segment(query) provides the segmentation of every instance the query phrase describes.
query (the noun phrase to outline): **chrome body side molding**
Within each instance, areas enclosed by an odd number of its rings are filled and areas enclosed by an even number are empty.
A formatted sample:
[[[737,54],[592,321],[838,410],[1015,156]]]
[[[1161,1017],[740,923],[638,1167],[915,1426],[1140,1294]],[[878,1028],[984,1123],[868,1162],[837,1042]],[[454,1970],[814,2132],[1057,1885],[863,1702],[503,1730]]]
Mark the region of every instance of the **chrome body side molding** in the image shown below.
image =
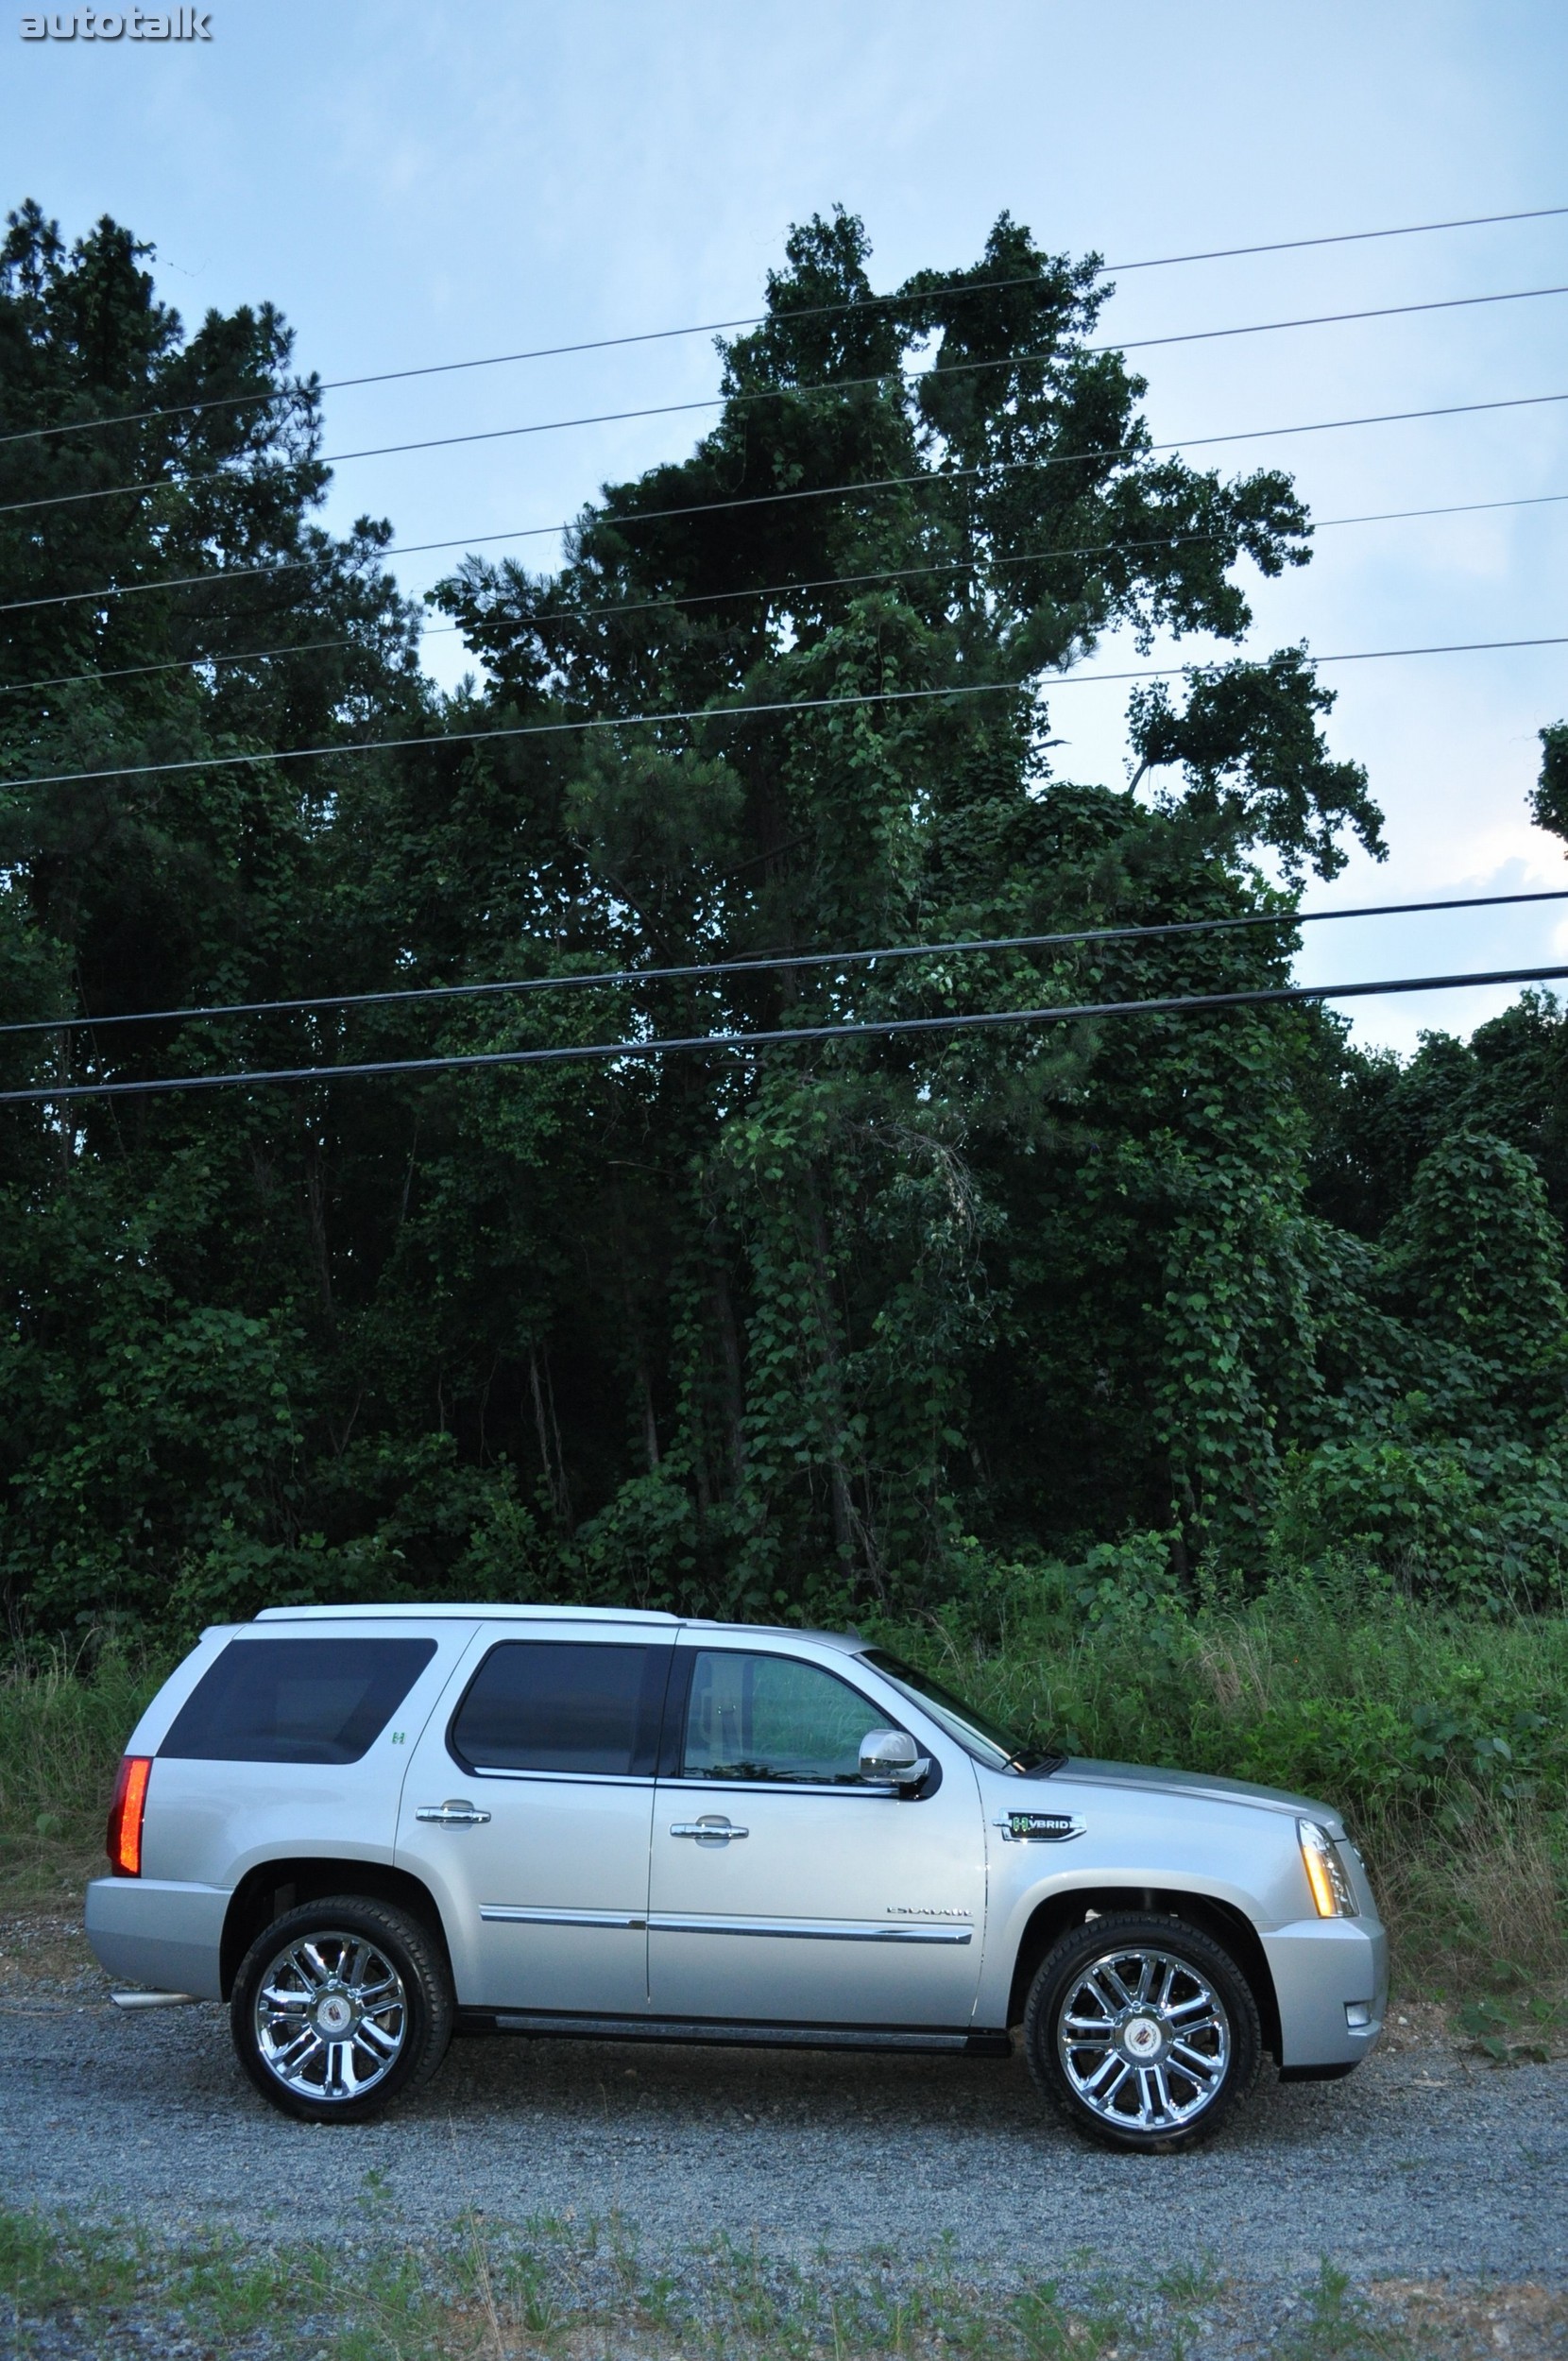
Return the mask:
[[[974,1940],[972,1924],[927,1924],[907,1919],[895,1922],[789,1920],[667,1913],[635,1915],[615,1911],[503,1905],[480,1905],[479,1917],[486,1923],[648,1930],[665,1933],[732,1936],[820,1941],[966,1945]]]
[[[775,1939],[866,1942],[966,1945],[974,1939],[972,1924],[931,1925],[910,1921],[892,1922],[768,1919],[701,1914],[650,1913],[649,1929],[664,1933],[760,1937]]]
[[[510,1923],[578,1927],[602,1927],[621,1929],[643,1929],[649,1925],[646,1915],[602,1909],[501,1905],[480,1905],[479,1918],[486,1923]]]

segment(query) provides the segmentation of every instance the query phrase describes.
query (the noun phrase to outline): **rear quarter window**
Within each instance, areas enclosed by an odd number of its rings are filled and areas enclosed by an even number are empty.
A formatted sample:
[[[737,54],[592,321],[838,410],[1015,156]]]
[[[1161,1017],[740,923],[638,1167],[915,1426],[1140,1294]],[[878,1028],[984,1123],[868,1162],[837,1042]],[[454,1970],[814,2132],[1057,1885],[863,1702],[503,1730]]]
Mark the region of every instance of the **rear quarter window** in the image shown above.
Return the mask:
[[[176,1718],[158,1753],[173,1758],[312,1764],[347,1764],[362,1758],[436,1651],[431,1638],[349,1638],[233,1640],[205,1673]]]

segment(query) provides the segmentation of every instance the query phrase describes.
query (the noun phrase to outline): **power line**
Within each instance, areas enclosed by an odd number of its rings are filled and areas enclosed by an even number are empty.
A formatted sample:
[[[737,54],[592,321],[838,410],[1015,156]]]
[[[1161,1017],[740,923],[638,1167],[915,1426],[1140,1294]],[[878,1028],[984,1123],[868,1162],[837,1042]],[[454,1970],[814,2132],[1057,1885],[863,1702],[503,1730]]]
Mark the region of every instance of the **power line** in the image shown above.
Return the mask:
[[[1265,987],[1219,993],[834,1024],[431,1056],[330,1066],[319,1065],[110,1082],[47,1085],[0,1091],[0,1104],[34,1103],[310,1081],[337,1081],[387,1075],[650,1057],[689,1051],[728,1052],[877,1036],[962,1032],[1023,1024],[1046,1024],[1113,1017],[1179,1015],[1209,1010],[1323,1001],[1429,991],[1568,979],[1568,965],[1526,968],[1317,985]]]
[[[736,602],[743,599],[774,597],[789,592],[915,578],[977,570],[983,565],[994,570],[1064,558],[1076,558],[1206,542],[1225,538],[1218,534],[1170,532],[1142,539],[1023,553],[1008,558],[964,557],[934,564],[826,576],[703,593],[687,593],[557,610],[542,621],[562,624],[604,617]],[[0,694],[222,662],[245,662],[264,658],[357,644],[350,638],[306,642],[229,655],[203,655],[114,671],[98,670],[18,684],[0,684]],[[423,636],[437,636],[464,628],[456,624],[425,627]],[[459,542],[423,546],[465,546]]]
[[[514,738],[572,734],[652,724],[775,715],[779,713],[1011,692],[1022,694],[1019,682],[1000,681],[947,687],[869,693],[724,707],[645,711],[616,718],[599,716],[578,721],[501,727],[456,734],[438,731],[422,736],[215,756],[0,781],[0,793],[43,785],[92,783],[103,780],[362,753],[410,750],[421,746],[461,746]],[[1143,677],[1142,673],[1096,677]]]
[[[225,653],[211,651],[186,658],[164,659],[139,665],[95,669],[72,675],[46,676],[22,683],[0,683],[0,696],[92,682],[107,682],[210,666],[213,668],[267,660],[289,656],[348,648],[361,643],[350,638],[339,637],[311,642],[284,643],[264,648]],[[462,628],[458,624],[421,625],[421,638],[449,635]]]
[[[659,724],[740,721],[788,714],[1006,693],[1030,694],[1022,681],[1004,680],[914,689],[867,692],[693,709],[651,710],[620,716],[596,716],[580,720],[488,727],[484,729],[199,757],[0,780],[0,792],[21,793],[43,785],[77,784],[313,759],[439,747],[468,747],[485,743],[580,734]],[[1568,634],[1333,653],[1311,659],[1315,665],[1461,653],[1491,652],[1568,644]],[[1205,663],[1069,674],[1051,677],[1048,690],[1151,678],[1173,678],[1216,671],[1219,659]],[[1266,663],[1269,659],[1222,659]]]
[[[928,485],[949,485],[980,475],[1041,471],[1050,468],[1126,455],[1122,447],[1108,446],[1032,460],[921,470],[912,474],[771,492],[610,515],[602,511],[599,521],[620,531],[668,520]],[[1236,430],[1150,444],[1133,455],[1139,458],[1231,443],[1542,405],[1568,401],[1568,392],[1512,397],[1252,430]],[[71,603],[98,602],[152,591],[209,586],[249,577],[307,569],[317,560],[305,558],[49,595],[0,604],[0,615]],[[552,537],[571,529],[570,520],[552,524],[423,544],[393,545],[385,555],[409,555],[453,547],[478,547],[489,540]]]
[[[312,387],[275,388],[264,393],[215,397],[132,413],[16,431],[0,436],[0,446],[25,439],[37,439],[236,407],[259,406],[298,397],[305,390],[320,393],[517,364],[769,324],[775,315],[761,314],[443,363],[430,364],[322,382]],[[1568,207],[1555,206],[1519,212],[1280,241],[1099,265],[1099,276],[1349,244],[1561,216]],[[888,307],[907,299],[895,293],[792,309],[779,318],[793,321]],[[1037,274],[1024,274],[942,289],[944,299],[1043,283]]]
[[[1288,928],[1327,921],[1568,900],[1568,888],[1303,912],[1295,909],[998,938],[963,938],[944,942],[823,952],[753,954],[741,958],[653,968],[633,968],[258,1001],[0,1022],[0,1036],[108,1028],[159,1022],[281,1014],[509,995],[574,987],[619,987],[731,975],[801,970],[886,961],[1005,952],[1235,931],[1266,926]]]
[[[702,593],[686,593],[555,610],[539,620],[541,624],[566,625],[604,618],[734,603],[815,590],[860,587],[989,569],[996,571],[1031,564],[1218,541],[1225,538],[1218,533],[1169,533],[1135,539],[1029,552],[1003,558],[969,556],[929,565],[885,569],[855,574],[839,574]],[[209,654],[115,670],[98,670],[18,684],[0,684],[0,694],[194,667],[261,660],[265,658],[356,645],[354,640],[342,638],[225,655]],[[465,628],[459,624],[425,627],[422,637],[443,636]]]
[[[993,569],[1155,548],[1170,548],[1223,539],[1219,534],[1174,533],[1134,540],[1054,548],[1006,558],[962,558],[936,565],[891,569],[853,575],[835,575],[705,593],[673,594],[648,600],[558,610],[543,620],[557,623],[778,596],[790,591],[853,587],[968,571],[985,565]],[[245,663],[358,645],[355,640],[346,637],[226,653],[211,651],[181,659],[43,677],[22,683],[0,683],[0,695],[175,671]],[[1475,513],[1568,502],[1567,492],[1311,520],[1311,533],[1364,524]],[[462,631],[463,624],[420,625],[423,639]],[[472,546],[469,541],[414,545],[422,549]],[[190,578],[209,582],[231,578],[222,574]]]
[[[991,370],[1056,365],[1057,353],[1010,355],[912,372],[903,368],[806,385],[778,385],[699,399],[438,436],[324,454],[264,470],[240,471],[222,468],[188,473],[175,480],[165,476],[0,504],[0,517],[206,483],[232,485],[269,481],[366,459],[485,443],[606,423],[618,423],[820,394],[841,394],[902,380],[912,390],[929,378],[937,384]],[[1552,286],[1440,299],[1082,346],[1065,357],[1075,359],[1269,333],[1566,295],[1568,283]]]

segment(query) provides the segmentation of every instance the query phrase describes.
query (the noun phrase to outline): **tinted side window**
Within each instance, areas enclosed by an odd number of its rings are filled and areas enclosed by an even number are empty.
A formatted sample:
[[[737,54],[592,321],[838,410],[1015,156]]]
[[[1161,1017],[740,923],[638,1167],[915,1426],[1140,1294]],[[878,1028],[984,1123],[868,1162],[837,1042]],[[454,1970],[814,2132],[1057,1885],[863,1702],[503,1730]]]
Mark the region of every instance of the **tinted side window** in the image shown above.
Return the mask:
[[[233,1639],[209,1668],[179,1713],[159,1752],[165,1756],[189,1759],[337,1764],[358,1761],[375,1740],[436,1650],[433,1638],[324,1638],[276,1640]]]
[[[464,1768],[651,1776],[655,1766],[670,1649],[609,1643],[505,1641],[493,1648],[481,1665],[453,1719],[448,1744]]]
[[[858,1781],[860,1744],[869,1731],[888,1727],[887,1716],[835,1675],[800,1660],[771,1654],[706,1651],[697,1653],[692,1675],[682,1760],[682,1775],[836,1784]]]

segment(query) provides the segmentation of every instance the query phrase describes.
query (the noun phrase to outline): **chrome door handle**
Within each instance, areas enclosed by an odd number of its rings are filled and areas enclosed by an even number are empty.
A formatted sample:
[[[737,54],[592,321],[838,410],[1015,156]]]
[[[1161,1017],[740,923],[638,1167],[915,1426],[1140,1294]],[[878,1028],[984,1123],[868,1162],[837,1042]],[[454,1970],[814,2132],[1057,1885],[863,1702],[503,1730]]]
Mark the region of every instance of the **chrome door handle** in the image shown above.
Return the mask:
[[[720,1817],[705,1817],[693,1822],[680,1822],[671,1824],[670,1833],[672,1837],[691,1839],[707,1844],[724,1844],[734,1839],[743,1839],[749,1837],[749,1830]]]
[[[490,1822],[491,1814],[488,1809],[475,1806],[464,1799],[452,1799],[441,1805],[418,1807],[414,1815],[418,1822],[449,1826],[465,1826],[482,1824]]]

